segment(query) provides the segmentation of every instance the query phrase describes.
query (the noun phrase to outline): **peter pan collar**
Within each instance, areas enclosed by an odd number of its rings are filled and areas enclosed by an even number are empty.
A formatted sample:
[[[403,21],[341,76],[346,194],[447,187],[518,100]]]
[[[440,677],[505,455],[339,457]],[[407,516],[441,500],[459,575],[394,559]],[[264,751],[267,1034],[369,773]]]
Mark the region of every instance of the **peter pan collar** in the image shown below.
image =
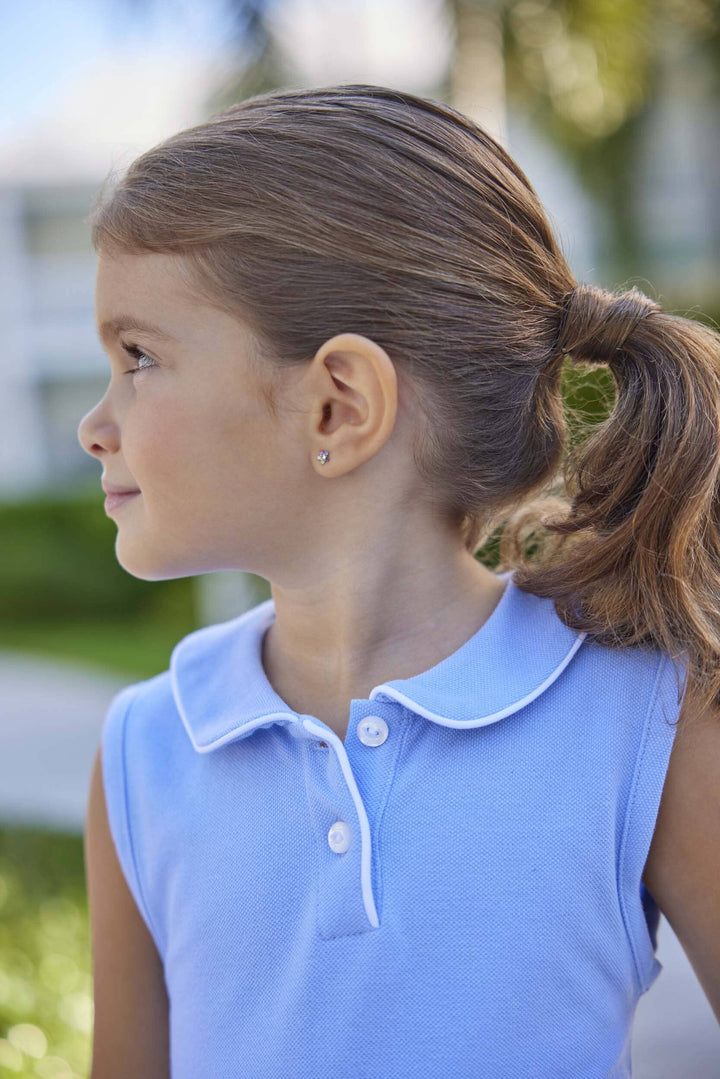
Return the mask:
[[[504,593],[489,618],[467,642],[437,665],[417,675],[380,684],[371,691],[369,700],[394,700],[424,718],[447,727],[466,728],[488,725],[512,714],[539,696],[562,674],[587,635],[567,627],[557,615],[553,601],[518,589],[510,571],[498,576],[508,581]],[[304,717],[290,709],[269,684],[261,659],[262,638],[276,616],[272,597],[231,620],[206,626],[188,634],[173,649],[170,660],[170,678],[175,703],[194,748],[201,754],[248,736],[255,730],[276,723],[300,723]]]

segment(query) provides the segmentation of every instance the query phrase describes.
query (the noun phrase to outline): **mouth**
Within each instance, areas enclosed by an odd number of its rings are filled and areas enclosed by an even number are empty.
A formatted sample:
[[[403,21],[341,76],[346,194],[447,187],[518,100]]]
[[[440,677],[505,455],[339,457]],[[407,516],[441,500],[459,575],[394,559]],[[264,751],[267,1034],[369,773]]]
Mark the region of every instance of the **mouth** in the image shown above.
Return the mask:
[[[104,504],[104,508],[107,515],[127,502],[137,497],[141,491],[133,491],[121,494],[108,494],[105,499]]]

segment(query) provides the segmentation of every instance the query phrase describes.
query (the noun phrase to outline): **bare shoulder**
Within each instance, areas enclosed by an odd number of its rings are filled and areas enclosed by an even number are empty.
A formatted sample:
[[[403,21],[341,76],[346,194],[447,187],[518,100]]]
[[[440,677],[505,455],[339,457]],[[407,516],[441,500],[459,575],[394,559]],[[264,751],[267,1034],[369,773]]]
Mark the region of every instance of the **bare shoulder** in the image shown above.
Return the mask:
[[[121,1079],[133,1074],[147,1079],[169,1079],[168,1004],[161,957],[129,890],[117,857],[108,823],[99,746],[93,764],[87,806],[84,844],[86,876],[91,923],[94,993],[94,1024],[91,1079]]]
[[[689,689],[684,700],[676,731],[652,842],[642,879],[677,936],[720,1023],[720,707],[701,708]]]

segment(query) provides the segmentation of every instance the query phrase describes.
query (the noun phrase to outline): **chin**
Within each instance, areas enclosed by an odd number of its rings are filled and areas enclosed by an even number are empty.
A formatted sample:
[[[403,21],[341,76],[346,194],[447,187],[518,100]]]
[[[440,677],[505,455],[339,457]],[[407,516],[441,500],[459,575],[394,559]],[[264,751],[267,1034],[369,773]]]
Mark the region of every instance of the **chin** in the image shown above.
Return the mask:
[[[118,562],[122,569],[130,575],[138,579],[150,582],[171,579],[173,575],[159,571],[155,568],[139,567],[130,560],[126,561],[118,558]]]
[[[123,549],[123,544],[118,536],[115,551],[117,562],[125,572],[138,579],[150,582],[169,580],[193,575],[195,571],[183,565],[172,566],[166,561],[152,559],[147,550],[139,553]]]

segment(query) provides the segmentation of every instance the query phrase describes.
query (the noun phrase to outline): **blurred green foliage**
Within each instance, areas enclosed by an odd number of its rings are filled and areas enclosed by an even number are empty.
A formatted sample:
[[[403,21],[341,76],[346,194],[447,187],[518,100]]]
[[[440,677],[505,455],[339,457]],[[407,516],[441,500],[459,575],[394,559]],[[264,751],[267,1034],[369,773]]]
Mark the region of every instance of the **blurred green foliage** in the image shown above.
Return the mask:
[[[114,542],[118,527],[104,512],[96,491],[92,494],[56,496],[45,494],[0,505],[0,536],[2,540],[2,558],[0,562],[0,620],[21,621],[125,617],[132,615],[159,615],[182,619],[194,616],[192,578],[148,582],[134,577],[121,567],[115,557]]]
[[[133,677],[148,677],[165,668],[174,643],[198,626],[194,577],[147,582],[132,576],[118,564],[115,554],[116,524],[105,515],[95,484],[90,491],[43,494],[0,505],[0,647],[67,658]]]
[[[25,1079],[81,1079],[89,1074],[93,1015],[91,952],[82,837],[41,829],[12,826],[0,828],[0,1075]]]

